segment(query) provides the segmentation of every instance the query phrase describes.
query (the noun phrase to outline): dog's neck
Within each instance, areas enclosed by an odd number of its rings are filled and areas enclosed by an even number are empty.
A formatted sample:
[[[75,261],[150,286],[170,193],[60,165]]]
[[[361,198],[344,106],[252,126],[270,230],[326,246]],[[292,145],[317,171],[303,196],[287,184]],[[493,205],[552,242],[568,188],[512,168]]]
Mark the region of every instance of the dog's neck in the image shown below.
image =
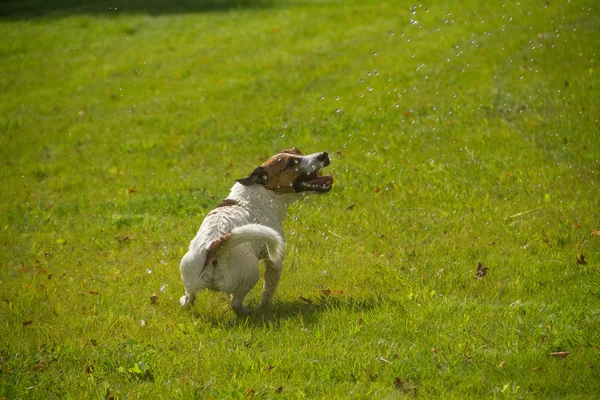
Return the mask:
[[[282,194],[278,194],[270,190],[259,184],[245,186],[239,183],[235,183],[228,197],[229,199],[241,201],[251,207],[256,207],[257,205],[261,207],[267,207],[272,210],[281,223],[285,217],[288,207],[293,203],[302,197],[302,193]]]

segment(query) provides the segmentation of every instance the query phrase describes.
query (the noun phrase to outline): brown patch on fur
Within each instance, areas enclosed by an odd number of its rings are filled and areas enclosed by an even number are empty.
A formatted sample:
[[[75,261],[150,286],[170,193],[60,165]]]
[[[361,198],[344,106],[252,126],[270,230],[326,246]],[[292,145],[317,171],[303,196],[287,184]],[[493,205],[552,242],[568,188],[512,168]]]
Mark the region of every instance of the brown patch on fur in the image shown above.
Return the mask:
[[[299,173],[297,167],[294,167],[294,161],[297,160],[298,164],[300,163],[299,150],[295,149],[290,150],[286,150],[272,157],[261,166],[264,170],[266,172],[267,178],[263,185],[268,189],[281,194],[295,192],[293,185]]]
[[[226,233],[216,240],[211,243],[208,249],[207,254],[205,261],[204,268],[210,263],[212,263],[216,260],[214,260],[216,253],[220,247],[221,248],[231,237],[231,233]]]
[[[218,210],[216,210],[217,208],[234,206],[239,205],[239,202],[235,200],[231,199],[225,199],[215,207],[215,209],[210,212],[209,213],[207,216],[210,216],[218,213]]]
[[[235,200],[231,199],[224,199],[223,201],[216,206],[216,208],[223,207],[227,207],[232,206],[239,205],[239,202]]]
[[[300,151],[301,150],[295,147],[290,148],[292,149],[288,149],[280,151],[280,153],[285,153],[292,154],[300,156],[301,156],[304,154]]]

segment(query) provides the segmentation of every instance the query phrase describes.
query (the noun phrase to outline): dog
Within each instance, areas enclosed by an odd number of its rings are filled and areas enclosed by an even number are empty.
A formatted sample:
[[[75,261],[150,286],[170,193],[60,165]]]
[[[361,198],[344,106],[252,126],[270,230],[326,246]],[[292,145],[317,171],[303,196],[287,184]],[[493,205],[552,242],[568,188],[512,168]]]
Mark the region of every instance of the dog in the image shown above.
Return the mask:
[[[205,217],[196,236],[190,243],[189,250],[181,260],[180,267],[185,293],[179,300],[183,307],[193,306],[198,290],[208,289],[228,293],[231,297],[231,307],[238,316],[248,315],[252,310],[243,304],[245,297],[260,279],[259,260],[265,260],[264,287],[259,307],[266,307],[271,303],[281,275],[284,252],[284,239],[282,224],[288,208],[294,202],[309,193],[325,194],[331,190],[334,178],[329,174],[323,176],[321,169],[331,164],[327,151],[306,155],[294,147],[275,154],[245,177],[237,180],[231,189],[229,196]]]

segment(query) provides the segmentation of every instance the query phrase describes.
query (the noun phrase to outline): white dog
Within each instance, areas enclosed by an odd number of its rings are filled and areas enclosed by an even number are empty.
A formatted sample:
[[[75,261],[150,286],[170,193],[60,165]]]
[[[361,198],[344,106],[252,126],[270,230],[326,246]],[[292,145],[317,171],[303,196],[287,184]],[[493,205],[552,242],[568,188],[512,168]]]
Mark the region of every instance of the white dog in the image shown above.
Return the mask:
[[[243,305],[244,297],[258,282],[260,275],[258,261],[265,259],[264,288],[260,307],[270,304],[279,281],[282,267],[284,241],[282,227],[282,222],[290,205],[306,193],[326,193],[331,189],[333,181],[331,175],[322,175],[319,170],[331,163],[326,151],[304,156],[297,148],[279,152],[234,185],[228,197],[206,216],[196,236],[191,242],[189,250],[181,260],[180,269],[186,294],[179,299],[182,306],[190,306],[194,303],[197,290],[210,289],[231,294],[231,308],[239,315],[247,315],[251,310]]]

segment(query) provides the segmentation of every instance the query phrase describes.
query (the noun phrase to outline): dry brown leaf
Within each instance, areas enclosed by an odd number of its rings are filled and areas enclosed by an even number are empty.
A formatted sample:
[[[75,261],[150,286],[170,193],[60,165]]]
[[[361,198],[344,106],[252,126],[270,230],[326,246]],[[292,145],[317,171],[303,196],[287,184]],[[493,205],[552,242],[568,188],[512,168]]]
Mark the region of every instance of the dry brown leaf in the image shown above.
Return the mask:
[[[489,268],[484,266],[481,262],[478,262],[477,270],[475,278],[480,279],[486,276],[489,269]]]
[[[401,378],[397,377],[394,380],[394,384],[395,388],[399,390],[400,389],[403,387],[404,383]]]
[[[95,295],[99,295],[99,292],[94,290],[91,290],[87,293]]]
[[[150,303],[151,305],[155,305],[157,304],[158,296],[157,292],[154,292],[152,296],[150,298]]]
[[[32,320],[28,320],[23,322],[23,326],[27,326],[33,323],[33,321]]]
[[[587,265],[587,261],[585,259],[585,255],[583,254],[579,254],[577,258],[576,263],[579,265]]]

